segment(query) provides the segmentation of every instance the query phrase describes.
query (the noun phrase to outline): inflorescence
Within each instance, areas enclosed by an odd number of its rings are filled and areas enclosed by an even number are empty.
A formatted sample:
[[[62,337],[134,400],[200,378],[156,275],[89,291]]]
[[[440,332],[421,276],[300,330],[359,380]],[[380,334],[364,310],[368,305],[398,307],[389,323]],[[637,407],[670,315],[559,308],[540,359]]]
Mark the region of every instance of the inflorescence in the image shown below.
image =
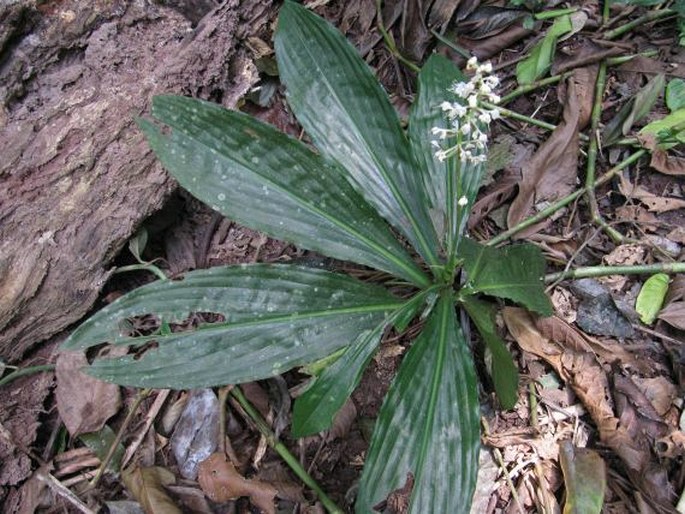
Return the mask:
[[[500,118],[499,109],[486,109],[481,106],[482,100],[494,104],[499,103],[500,97],[492,91],[499,85],[499,80],[496,75],[491,75],[493,69],[490,62],[479,64],[475,56],[468,60],[466,70],[475,72],[468,82],[455,82],[448,90],[458,98],[455,102],[444,101],[440,106],[450,122],[450,128],[434,127],[431,132],[441,140],[452,139],[453,145],[443,149],[439,141],[433,141],[433,146],[438,148],[434,156],[441,161],[456,155],[462,163],[482,163],[486,161],[487,130],[491,121]]]

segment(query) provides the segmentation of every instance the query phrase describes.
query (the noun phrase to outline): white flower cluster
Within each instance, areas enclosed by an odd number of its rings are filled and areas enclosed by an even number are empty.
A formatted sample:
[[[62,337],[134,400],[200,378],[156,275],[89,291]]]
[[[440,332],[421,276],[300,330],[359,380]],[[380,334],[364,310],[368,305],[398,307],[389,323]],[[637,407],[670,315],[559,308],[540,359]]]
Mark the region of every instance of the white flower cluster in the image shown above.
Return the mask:
[[[486,109],[481,106],[482,100],[495,104],[499,103],[500,97],[492,91],[499,85],[499,79],[494,75],[490,75],[493,69],[490,62],[479,64],[475,56],[468,60],[466,69],[475,72],[469,81],[454,83],[448,90],[457,96],[459,100],[454,102],[442,102],[441,107],[450,122],[450,128],[433,127],[432,134],[443,140],[450,138],[457,138],[456,145],[444,149],[438,141],[433,141],[433,146],[439,149],[434,155],[441,161],[456,155],[463,162],[483,163],[486,159],[485,151],[488,139],[486,131],[491,121],[500,118],[499,109]]]

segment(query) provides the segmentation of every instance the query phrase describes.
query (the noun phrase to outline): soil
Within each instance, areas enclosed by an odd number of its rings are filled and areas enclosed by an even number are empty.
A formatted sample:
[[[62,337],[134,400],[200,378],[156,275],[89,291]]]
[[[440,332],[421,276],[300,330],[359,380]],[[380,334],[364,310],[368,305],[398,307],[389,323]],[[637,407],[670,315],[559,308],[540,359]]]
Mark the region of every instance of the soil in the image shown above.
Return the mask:
[[[135,117],[149,113],[150,97],[161,92],[190,95],[247,112],[294,136],[305,137],[289,109],[272,67],[271,34],[278,7],[264,1],[91,2],[16,2],[0,8],[0,138],[6,151],[0,170],[0,355],[5,363],[21,368],[56,363],[58,348],[75,323],[116,298],[155,278],[145,271],[115,274],[114,269],[137,263],[127,244],[143,228],[149,237],[142,259],[155,262],[171,278],[193,269],[252,262],[299,262],[350,272],[366,280],[378,279],[372,273],[295,248],[224,218],[177,187],[155,159],[135,125]],[[619,337],[584,325],[588,302],[567,279],[549,287],[559,323],[551,327],[536,319],[527,321],[557,344],[561,362],[552,362],[534,348],[522,347],[507,313],[497,320],[521,372],[518,404],[509,412],[498,409],[481,342],[474,335],[484,427],[481,478],[472,512],[555,512],[562,506],[565,488],[558,442],[566,440],[596,450],[609,466],[604,512],[671,512],[685,483],[680,469],[684,450],[681,428],[685,329],[660,320],[650,328],[639,323],[632,307],[644,277],[602,278],[603,306],[625,319],[633,334]],[[56,374],[43,371],[0,386],[0,501],[4,512],[78,512],[81,505],[93,512],[135,512],[131,483],[109,471],[94,489],[86,487],[100,461],[81,438],[68,435],[56,398]],[[683,201],[684,176],[659,173],[644,158],[596,190],[599,214],[627,238],[616,243],[594,223],[586,200],[572,204],[545,223],[518,235],[543,249],[551,272],[591,264],[642,264],[683,259],[685,209],[655,209],[625,188],[632,183],[657,197]],[[680,75],[685,59],[673,17],[640,26],[611,42],[602,38],[601,7],[591,1],[574,4],[589,15],[584,29],[560,45],[554,68],[571,70],[571,78],[528,92],[507,105],[510,110],[556,125],[573,122],[572,139],[588,133],[589,113],[598,56],[631,54],[650,45],[658,54],[610,68],[601,121],[604,127],[656,73],[666,71],[668,80]],[[249,386],[244,392],[333,501],[351,512],[374,420],[412,337],[422,327],[414,325],[403,334],[388,333],[343,413],[329,432],[295,441],[288,433],[291,401],[306,377],[297,372]],[[383,2],[382,17],[404,58],[419,63],[436,50],[462,65],[465,59],[438,38],[451,40],[496,65],[506,94],[516,88],[515,64],[540,38],[541,24],[524,23],[526,11],[506,27],[492,17],[504,2]],[[549,130],[507,117],[493,127],[493,144],[501,143],[508,158],[494,169],[474,208],[469,228],[473,238],[490,239],[511,226],[518,207],[526,204],[522,218],[564,196],[554,189],[565,182],[571,192],[585,178],[586,152],[567,160],[544,156],[553,179],[532,178],[531,166],[550,137]],[[195,479],[182,478],[173,451],[173,426],[188,398],[184,392],[151,391],[145,398],[134,388],[120,388],[121,408],[107,423],[115,433],[123,426],[122,448],[133,449],[128,468],[156,466],[171,471],[176,483],[166,489],[182,512],[257,512],[254,498],[214,502],[204,496]],[[415,74],[383,43],[374,0],[306,2],[343,31],[377,74],[404,119],[415,92]],[[315,495],[297,481],[277,454],[267,446],[237,403],[230,401],[227,408],[226,434],[240,474],[277,488],[279,512],[324,512]],[[595,416],[604,406],[589,383],[601,384],[625,433],[608,435]],[[636,148],[618,145],[599,149],[598,175],[625,159]],[[626,464],[618,437],[625,447],[637,441],[648,476],[638,477]],[[617,26],[643,14],[644,9],[617,5],[611,12]],[[668,112],[662,96],[636,128]],[[383,512],[403,512],[401,489]],[[597,361],[576,366],[588,356],[587,344]],[[138,320],[146,331],[156,320]]]

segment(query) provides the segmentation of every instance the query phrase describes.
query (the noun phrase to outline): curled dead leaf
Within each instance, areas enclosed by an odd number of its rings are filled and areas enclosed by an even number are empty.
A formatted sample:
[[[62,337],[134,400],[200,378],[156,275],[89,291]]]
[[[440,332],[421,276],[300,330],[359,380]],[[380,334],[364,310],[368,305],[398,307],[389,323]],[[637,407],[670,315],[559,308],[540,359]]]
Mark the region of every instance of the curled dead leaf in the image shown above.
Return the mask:
[[[223,453],[214,453],[201,463],[199,468],[198,479],[201,488],[211,500],[219,503],[245,496],[249,497],[251,502],[257,507],[268,514],[275,514],[276,510],[274,505],[274,501],[277,491],[273,486],[265,482],[247,479],[240,475],[233,465]]]

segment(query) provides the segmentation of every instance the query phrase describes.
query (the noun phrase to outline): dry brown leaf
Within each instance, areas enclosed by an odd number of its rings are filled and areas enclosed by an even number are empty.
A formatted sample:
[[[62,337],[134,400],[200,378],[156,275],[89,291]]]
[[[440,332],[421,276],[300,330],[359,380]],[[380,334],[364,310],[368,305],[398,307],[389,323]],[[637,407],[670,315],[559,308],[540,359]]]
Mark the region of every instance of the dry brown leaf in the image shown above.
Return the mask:
[[[627,244],[618,246],[608,254],[601,259],[607,265],[613,266],[624,265],[634,265],[644,263],[647,252],[644,246],[639,244]],[[621,291],[630,278],[626,275],[612,275],[610,276],[600,277],[598,280],[615,291]]]
[[[608,363],[619,361],[623,364],[631,366],[636,369],[642,369],[641,361],[637,359],[633,354],[623,348],[620,344],[604,341],[585,335],[563,320],[553,315],[552,317],[540,318],[535,319],[535,326],[540,331],[541,335],[566,348],[579,352],[590,352],[595,354]]]
[[[121,474],[123,482],[128,490],[132,495],[141,505],[147,514],[182,514],[182,512],[174,503],[163,487],[175,483],[175,476],[168,469],[160,467],[145,467],[147,468],[135,467],[137,468],[123,470]]]
[[[84,352],[60,352],[56,362],[56,368],[55,372],[57,384],[56,393],[57,406],[60,416],[69,432],[73,436],[85,433],[99,431],[110,417],[116,414],[121,406],[121,398],[119,386],[99,380],[84,373],[80,370],[88,365]]]
[[[658,196],[652,193],[642,186],[633,184],[622,174],[619,186],[621,193],[628,198],[637,199],[647,207],[649,211],[658,213],[685,208],[685,200],[677,198],[663,197]]]
[[[685,275],[681,274],[677,274],[672,280],[669,285],[669,288],[665,300],[665,305],[676,301],[685,300]]]
[[[664,321],[670,325],[681,330],[685,330],[685,301],[677,301],[679,302],[674,302],[668,305],[659,312],[658,318]]]
[[[648,57],[638,55],[629,61],[620,65],[617,69],[620,71],[627,72],[642,73],[650,76],[655,74],[664,73],[668,74],[671,77],[676,77],[685,78],[685,67],[681,66],[671,66],[668,62],[664,62]]]
[[[468,222],[469,230],[480,224],[487,215],[502,205],[515,193],[516,185],[520,179],[520,174],[508,168],[500,178],[492,185],[488,186],[473,206]]]
[[[327,435],[327,440],[331,441],[337,438],[344,438],[348,433],[357,416],[357,409],[352,399],[348,397],[348,399],[336,414]]]
[[[223,453],[214,453],[200,464],[198,479],[201,488],[211,500],[219,503],[245,496],[249,497],[253,504],[268,514],[275,514],[276,511],[274,501],[277,491],[271,484],[257,480],[249,480],[240,475],[232,464]]]
[[[554,289],[551,295],[551,300],[555,311],[559,317],[568,323],[573,323],[577,317],[577,308],[575,299],[571,292],[564,288],[557,286]]]
[[[667,234],[667,238],[670,240],[680,244],[685,244],[685,227],[677,227],[671,231]]]
[[[673,155],[662,149],[656,149],[652,151],[650,166],[661,173],[674,176],[681,176],[685,175],[685,158],[680,157]]]
[[[641,206],[637,205],[625,205],[618,207],[615,211],[615,219],[619,222],[627,222],[636,224],[643,228],[644,230],[653,232],[657,230],[659,222],[658,218],[652,213]]]
[[[507,221],[509,228],[514,226],[530,215],[536,205],[557,200],[571,193],[577,181],[579,146],[579,133],[589,120],[592,102],[592,95],[597,69],[596,65],[589,67],[576,69],[568,80],[566,99],[564,105],[563,118],[551,135],[540,147],[522,171],[522,179],[519,185],[519,192],[509,209]],[[519,233],[516,237],[524,238],[542,229],[549,222],[544,222]]]
[[[673,405],[674,400],[679,396],[675,385],[665,377],[659,376],[652,378],[646,378],[634,377],[633,381],[652,405],[658,415],[662,417],[670,410]]]
[[[653,441],[646,433],[641,432],[643,417],[636,423],[631,422],[638,417],[616,418],[610,399],[613,395],[606,374],[593,355],[556,344],[540,333],[532,316],[525,309],[506,307],[503,313],[505,322],[509,330],[523,350],[543,359],[550,364],[564,381],[571,385],[575,393],[587,409],[599,431],[601,441],[612,449],[624,463],[630,480],[651,503],[661,508],[670,508],[674,498],[665,470],[652,453]],[[628,411],[629,400],[624,394],[622,397],[624,412]],[[638,413],[647,412],[649,407],[641,405]],[[614,372],[615,377],[621,376],[619,372]]]

